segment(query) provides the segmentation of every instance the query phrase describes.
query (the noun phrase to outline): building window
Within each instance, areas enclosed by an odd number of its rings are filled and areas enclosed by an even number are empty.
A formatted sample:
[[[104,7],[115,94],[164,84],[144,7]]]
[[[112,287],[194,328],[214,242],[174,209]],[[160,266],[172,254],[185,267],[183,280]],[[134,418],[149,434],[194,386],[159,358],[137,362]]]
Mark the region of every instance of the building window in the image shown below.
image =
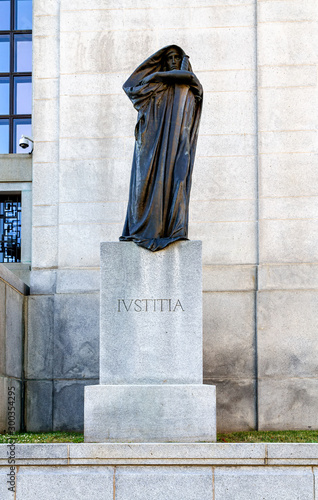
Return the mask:
[[[31,136],[32,79],[32,0],[0,0],[0,154],[30,152],[32,147],[23,150],[17,145],[22,134]]]
[[[21,262],[21,194],[1,194],[0,197],[0,262],[5,263]]]

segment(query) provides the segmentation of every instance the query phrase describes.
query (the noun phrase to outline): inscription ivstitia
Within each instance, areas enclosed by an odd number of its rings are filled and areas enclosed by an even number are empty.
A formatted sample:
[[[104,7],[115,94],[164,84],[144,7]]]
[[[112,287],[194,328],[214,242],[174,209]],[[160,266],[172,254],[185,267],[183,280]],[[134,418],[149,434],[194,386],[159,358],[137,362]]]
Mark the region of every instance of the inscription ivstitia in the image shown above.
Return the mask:
[[[176,299],[118,299],[117,306],[117,312],[170,312],[185,311],[179,299],[175,300]]]

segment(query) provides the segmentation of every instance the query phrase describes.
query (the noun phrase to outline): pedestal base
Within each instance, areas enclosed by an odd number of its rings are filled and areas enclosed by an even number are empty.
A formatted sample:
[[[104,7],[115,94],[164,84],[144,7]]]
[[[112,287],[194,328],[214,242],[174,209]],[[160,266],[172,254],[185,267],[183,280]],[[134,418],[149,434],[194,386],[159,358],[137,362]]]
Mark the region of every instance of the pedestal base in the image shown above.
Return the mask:
[[[188,385],[102,385],[85,387],[84,424],[84,442],[216,442],[216,405],[215,386],[203,385]]]
[[[202,246],[200,241],[180,241],[158,252],[153,253],[131,242],[101,243],[101,280],[100,385],[124,385],[203,384],[202,337]]]

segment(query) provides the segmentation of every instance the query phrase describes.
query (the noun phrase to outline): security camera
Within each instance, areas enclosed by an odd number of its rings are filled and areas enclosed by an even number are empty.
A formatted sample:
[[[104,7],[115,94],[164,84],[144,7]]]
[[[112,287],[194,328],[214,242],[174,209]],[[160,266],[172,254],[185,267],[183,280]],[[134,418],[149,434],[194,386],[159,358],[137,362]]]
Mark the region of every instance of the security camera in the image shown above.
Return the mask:
[[[22,135],[19,141],[19,146],[24,149],[25,149],[32,145],[30,144],[31,142],[33,146],[33,142],[34,141],[30,138],[26,136]],[[32,148],[31,153],[33,149],[33,147],[32,146]]]

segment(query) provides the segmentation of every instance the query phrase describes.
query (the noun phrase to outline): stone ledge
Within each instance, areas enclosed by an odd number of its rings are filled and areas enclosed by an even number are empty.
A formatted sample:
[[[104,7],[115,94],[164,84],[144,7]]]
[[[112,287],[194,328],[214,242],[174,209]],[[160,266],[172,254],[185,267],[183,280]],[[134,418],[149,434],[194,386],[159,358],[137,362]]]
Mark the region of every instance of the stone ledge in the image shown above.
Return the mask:
[[[8,269],[7,268],[4,264],[0,264],[0,280],[4,282],[19,292],[24,295],[29,295],[30,290],[28,285],[27,285]]]
[[[28,182],[32,181],[32,156],[28,153],[20,153],[18,154],[0,154],[1,169],[0,170],[0,182]]]
[[[284,444],[276,443],[196,443],[122,443],[118,444],[112,443],[58,443],[54,444],[15,444],[16,465],[36,465],[40,466],[49,465],[87,465],[91,466],[98,465],[198,465],[245,466],[258,465],[262,466],[281,465],[306,466],[318,465],[318,443],[288,443]],[[7,444],[0,444],[0,466],[7,466]]]

